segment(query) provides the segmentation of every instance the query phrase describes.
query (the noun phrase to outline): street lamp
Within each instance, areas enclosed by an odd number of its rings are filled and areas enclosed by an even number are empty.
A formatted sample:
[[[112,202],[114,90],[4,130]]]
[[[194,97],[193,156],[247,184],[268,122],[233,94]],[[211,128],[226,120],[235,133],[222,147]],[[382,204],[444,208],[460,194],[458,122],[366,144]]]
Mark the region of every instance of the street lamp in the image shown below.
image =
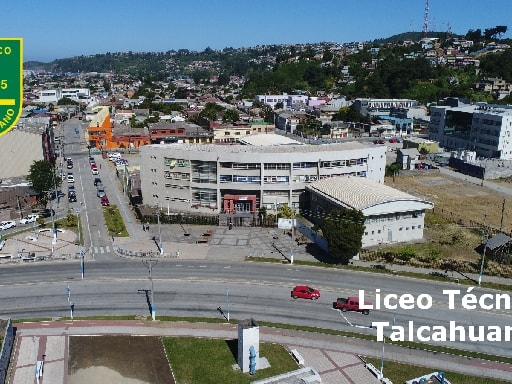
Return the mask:
[[[156,260],[143,260],[142,263],[147,267],[149,271],[150,289],[151,293],[150,306],[150,310],[153,322],[156,318],[156,308],[154,305],[154,291],[153,287],[152,270],[153,266],[157,264],[159,262]]]
[[[229,300],[229,288],[227,288],[226,291],[227,308],[227,320],[228,322],[230,321],[230,317]]]
[[[163,249],[161,233],[161,227],[160,216],[161,212],[160,207],[159,205],[157,216],[158,227],[159,237],[159,245],[160,255],[163,255]]]
[[[81,248],[81,241],[80,224],[80,220],[79,211],[77,211],[77,226],[78,238],[78,242],[77,247],[78,245],[78,251],[80,255],[81,263],[81,278],[83,281],[84,277],[85,270],[84,257],[84,253],[82,249]]]
[[[71,320],[73,320],[74,304],[74,303],[71,299],[71,291],[68,283],[66,290],[67,294],[67,299],[70,306],[70,314]]]

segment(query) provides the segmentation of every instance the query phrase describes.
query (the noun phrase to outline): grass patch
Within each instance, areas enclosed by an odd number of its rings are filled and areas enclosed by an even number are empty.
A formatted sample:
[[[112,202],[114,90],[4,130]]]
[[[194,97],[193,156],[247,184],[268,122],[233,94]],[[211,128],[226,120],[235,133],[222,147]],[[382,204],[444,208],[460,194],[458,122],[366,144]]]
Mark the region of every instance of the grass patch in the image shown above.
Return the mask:
[[[384,376],[389,379],[394,383],[403,383],[407,381],[436,371],[435,369],[430,368],[417,365],[411,365],[384,360]],[[468,383],[475,384],[499,384],[508,383],[508,381],[503,381],[494,379],[477,377],[449,371],[443,370],[445,373],[445,378],[453,384],[464,384]],[[380,370],[382,360],[374,358],[370,358],[364,357],[365,361],[371,363]]]
[[[270,367],[265,369],[259,370],[252,376],[248,373],[243,373],[239,370],[233,370],[232,366],[237,364],[237,349],[238,341],[234,339],[225,340],[183,337],[165,337],[162,342],[178,383],[193,383],[210,384],[224,383],[243,384],[291,371],[299,368],[285,348],[281,344],[260,343],[260,357],[264,357],[269,361]]]
[[[117,206],[115,205],[111,205],[103,208],[103,213],[108,231],[110,236],[123,237],[128,237],[128,233],[121,215]]]

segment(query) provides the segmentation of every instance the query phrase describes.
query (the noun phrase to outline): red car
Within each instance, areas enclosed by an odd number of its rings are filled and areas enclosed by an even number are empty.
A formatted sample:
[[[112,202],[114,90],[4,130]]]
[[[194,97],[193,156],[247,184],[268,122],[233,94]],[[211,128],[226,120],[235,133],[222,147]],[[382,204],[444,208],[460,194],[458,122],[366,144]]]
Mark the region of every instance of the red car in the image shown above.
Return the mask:
[[[110,205],[109,202],[108,198],[105,194],[105,196],[101,197],[101,205],[104,206],[108,206]]]
[[[297,285],[291,292],[291,297],[294,299],[301,298],[313,300],[320,298],[320,293],[318,290],[305,285]]]

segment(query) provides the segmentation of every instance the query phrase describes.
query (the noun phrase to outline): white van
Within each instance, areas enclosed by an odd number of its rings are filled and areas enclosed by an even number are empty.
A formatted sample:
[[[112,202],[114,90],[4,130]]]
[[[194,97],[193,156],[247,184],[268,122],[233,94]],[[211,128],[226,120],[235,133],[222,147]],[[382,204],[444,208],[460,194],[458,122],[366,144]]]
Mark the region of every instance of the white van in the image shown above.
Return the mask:
[[[109,160],[114,161],[112,160],[118,159],[122,157],[120,153],[118,152],[112,152],[114,153],[109,153],[108,156]]]

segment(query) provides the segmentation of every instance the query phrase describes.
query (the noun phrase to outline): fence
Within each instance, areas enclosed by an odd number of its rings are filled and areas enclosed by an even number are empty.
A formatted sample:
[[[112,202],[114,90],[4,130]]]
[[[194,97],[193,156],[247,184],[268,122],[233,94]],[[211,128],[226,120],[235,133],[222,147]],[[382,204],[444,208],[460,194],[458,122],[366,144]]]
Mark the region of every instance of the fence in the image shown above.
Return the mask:
[[[12,324],[11,319],[7,319],[7,324],[4,331],[4,337],[2,345],[2,348],[0,352],[0,384],[4,384],[6,379],[7,371],[9,364],[13,346],[14,344],[14,332]]]
[[[122,256],[131,257],[157,257],[174,258],[178,258],[179,256],[179,250],[175,253],[165,253],[162,255],[157,251],[135,251],[125,250],[121,247],[117,246],[118,247],[114,247],[114,252]]]
[[[487,224],[478,221],[472,220],[466,220],[454,213],[450,211],[440,208],[434,207],[432,211],[435,215],[467,228],[484,229],[487,234],[493,234],[502,233],[512,238],[512,232],[507,232],[501,228],[497,228]]]

